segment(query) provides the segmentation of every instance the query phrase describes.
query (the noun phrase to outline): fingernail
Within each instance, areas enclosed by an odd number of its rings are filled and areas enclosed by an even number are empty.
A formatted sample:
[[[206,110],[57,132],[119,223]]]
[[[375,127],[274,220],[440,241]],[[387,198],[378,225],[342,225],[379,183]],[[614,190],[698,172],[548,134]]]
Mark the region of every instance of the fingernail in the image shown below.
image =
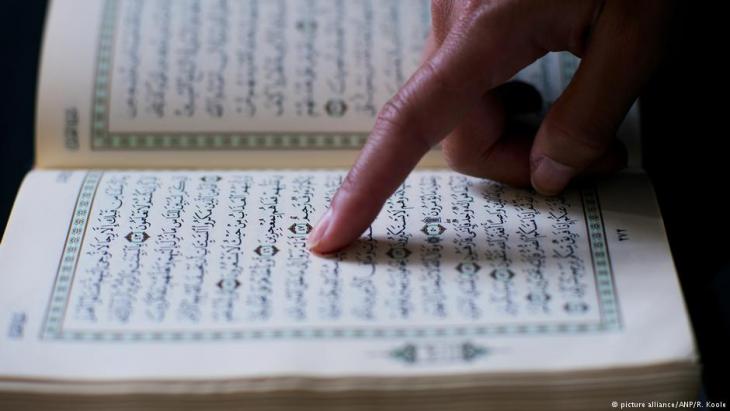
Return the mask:
[[[309,235],[307,239],[307,246],[309,250],[315,252],[319,252],[318,247],[321,243],[327,230],[330,225],[332,218],[332,207],[330,207],[321,218],[319,222],[316,225],[313,231]]]
[[[555,195],[560,193],[569,183],[575,174],[575,170],[571,167],[565,165],[555,161],[548,157],[543,156],[533,162],[533,170],[531,174],[531,183],[535,190],[541,194],[546,195]]]

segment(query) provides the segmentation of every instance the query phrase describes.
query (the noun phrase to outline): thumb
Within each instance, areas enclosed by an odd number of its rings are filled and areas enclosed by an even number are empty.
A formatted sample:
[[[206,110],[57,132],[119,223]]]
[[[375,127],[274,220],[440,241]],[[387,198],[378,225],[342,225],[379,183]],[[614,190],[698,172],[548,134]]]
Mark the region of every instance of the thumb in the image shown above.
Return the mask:
[[[554,195],[563,190],[571,180],[599,162],[603,163],[620,164],[609,157],[621,155],[614,148],[616,130],[636,97],[649,74],[656,64],[661,48],[661,39],[665,17],[660,2],[646,1],[642,2],[606,2],[603,10],[596,23],[579,68],[569,86],[551,108],[537,133],[530,155],[531,180],[534,188],[544,195]]]

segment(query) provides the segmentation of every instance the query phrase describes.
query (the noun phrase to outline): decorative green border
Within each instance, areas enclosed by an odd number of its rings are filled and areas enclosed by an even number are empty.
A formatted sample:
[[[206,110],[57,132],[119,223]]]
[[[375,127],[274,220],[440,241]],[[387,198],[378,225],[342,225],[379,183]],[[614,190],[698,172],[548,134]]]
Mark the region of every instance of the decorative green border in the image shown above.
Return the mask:
[[[345,132],[286,132],[282,133],[262,132],[189,132],[178,131],[164,132],[115,132],[109,129],[111,82],[113,66],[114,40],[118,16],[119,0],[105,0],[103,8],[97,48],[94,87],[92,98],[91,149],[96,151],[109,150],[140,151],[171,150],[191,151],[206,150],[350,150],[362,148],[369,133]]]
[[[71,287],[91,211],[97,188],[103,174],[99,172],[90,172],[85,175],[79,191],[69,227],[63,252],[61,256],[57,273],[53,288],[48,311],[46,315],[42,336],[60,335],[62,331],[62,326]]]
[[[580,190],[583,204],[591,256],[595,279],[597,295],[601,314],[602,324],[606,329],[621,329],[620,316],[613,277],[606,233],[597,192],[594,188]]]
[[[48,311],[40,337],[46,339],[80,341],[210,341],[233,340],[296,339],[379,338],[458,337],[477,337],[503,335],[566,334],[612,331],[622,328],[615,290],[606,235],[598,198],[595,188],[582,189],[580,193],[586,218],[587,229],[599,303],[600,321],[596,323],[515,324],[505,325],[477,325],[412,327],[377,327],[338,328],[330,327],[287,328],[267,328],[244,330],[159,331],[76,331],[63,329],[63,322],[74,276],[96,191],[103,173],[96,171],[87,173],[82,182],[50,299]]]

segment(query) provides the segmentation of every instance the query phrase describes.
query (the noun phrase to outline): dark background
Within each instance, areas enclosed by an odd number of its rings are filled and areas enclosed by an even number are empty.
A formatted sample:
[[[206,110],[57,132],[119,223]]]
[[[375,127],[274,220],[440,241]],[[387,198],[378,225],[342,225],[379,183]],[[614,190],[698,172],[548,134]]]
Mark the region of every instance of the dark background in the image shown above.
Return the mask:
[[[711,399],[728,401],[730,354],[730,242],[729,206],[726,200],[728,183],[726,167],[730,159],[725,153],[727,134],[721,126],[728,123],[720,109],[726,106],[727,94],[721,90],[726,81],[725,65],[721,63],[726,47],[721,32],[725,22],[719,21],[720,11],[704,2],[682,2],[669,43],[669,55],[646,88],[641,100],[644,164],[654,183],[703,360],[706,395]],[[4,227],[20,182],[33,163],[34,117],[38,61],[46,1],[20,0],[4,0],[0,14],[0,101],[0,234]]]
[[[37,65],[39,57],[46,2],[34,0],[5,0],[0,7],[0,91],[0,147],[0,234],[4,231],[6,220],[11,208],[19,184],[23,177],[32,166],[34,157],[33,148]]]

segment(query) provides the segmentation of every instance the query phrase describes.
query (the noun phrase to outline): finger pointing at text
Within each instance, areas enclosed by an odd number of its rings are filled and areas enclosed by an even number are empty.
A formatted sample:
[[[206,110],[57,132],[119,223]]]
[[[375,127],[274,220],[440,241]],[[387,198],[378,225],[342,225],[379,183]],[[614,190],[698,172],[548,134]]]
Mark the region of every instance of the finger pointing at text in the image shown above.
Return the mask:
[[[360,236],[376,217],[387,199],[433,146],[443,141],[447,162],[458,171],[519,185],[531,184],[538,191],[547,195],[560,193],[574,177],[591,170],[610,170],[622,167],[622,154],[615,140],[615,132],[660,55],[662,32],[668,18],[671,2],[662,0],[630,1],[548,0],[444,1],[432,3],[433,31],[425,61],[394,97],[382,107],[370,135],[355,164],[347,175],[327,211],[309,237],[310,250],[319,253],[330,253],[345,247]],[[548,52],[568,50],[583,59],[569,86],[548,113],[534,139],[518,139],[503,133],[504,115],[493,90],[510,79],[520,70]]]

